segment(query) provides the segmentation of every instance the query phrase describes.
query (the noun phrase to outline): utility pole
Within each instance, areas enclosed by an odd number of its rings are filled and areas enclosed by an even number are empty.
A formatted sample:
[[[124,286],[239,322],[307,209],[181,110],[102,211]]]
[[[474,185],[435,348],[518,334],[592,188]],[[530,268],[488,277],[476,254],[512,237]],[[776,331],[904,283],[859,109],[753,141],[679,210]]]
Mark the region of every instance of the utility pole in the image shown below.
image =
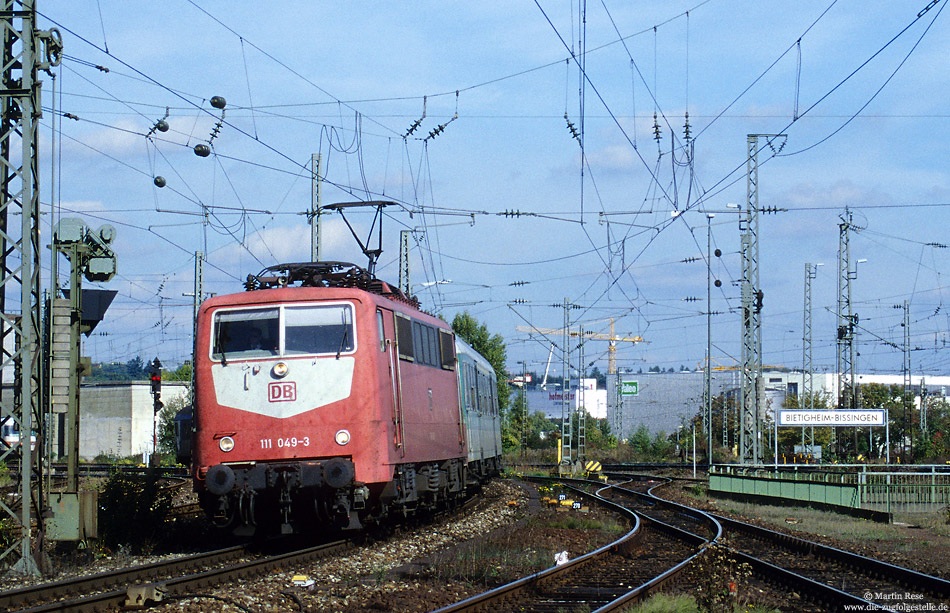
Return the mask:
[[[584,329],[582,325],[580,329],[578,350],[579,354],[578,384],[575,398],[577,405],[578,421],[577,444],[577,461],[582,465],[586,462],[586,406],[581,402],[582,392],[581,378],[586,375],[584,346],[585,342]],[[586,388],[583,397],[586,402]]]
[[[759,282],[759,249],[758,238],[759,190],[758,167],[759,137],[766,138],[770,148],[773,140],[785,135],[747,135],[747,196],[744,219],[740,223],[741,236],[740,241],[742,261],[741,300],[742,341],[741,346],[741,375],[739,458],[742,463],[757,464],[761,461],[760,436],[764,393],[761,372],[761,314],[763,295]]]
[[[200,307],[203,297],[203,269],[204,253],[201,251],[195,251],[194,285],[192,293],[184,293],[183,296],[188,296],[193,297],[193,344],[191,378],[190,395],[190,400],[193,406],[195,399],[195,391],[196,373],[194,365],[194,354],[197,347],[197,320]]]
[[[902,325],[904,334],[903,357],[903,422],[901,446],[904,464],[912,462],[913,456],[912,447],[913,443],[912,420],[913,402],[910,336],[909,301],[904,301],[903,308],[903,321]],[[909,454],[905,442],[909,438],[911,446]]]
[[[522,407],[521,442],[521,457],[524,462],[526,455],[528,418],[529,414],[527,404],[526,387],[527,383],[526,370],[526,361],[520,361],[522,368],[521,393]]]
[[[37,526],[36,552],[42,551],[45,534],[44,514],[47,509],[41,485],[43,472],[42,461],[45,432],[41,399],[42,361],[39,356],[41,308],[40,265],[38,124],[41,115],[39,70],[49,71],[61,61],[62,39],[58,30],[40,31],[36,30],[36,9],[34,0],[0,0],[0,21],[3,31],[3,57],[0,82],[0,103],[2,110],[0,121],[0,357],[0,369],[12,373],[14,381],[13,392],[0,399],[0,420],[12,422],[20,432],[20,445],[0,451],[0,459],[20,470],[18,487],[0,507],[0,517],[11,521],[13,543],[0,552],[0,560],[20,554],[12,569],[25,574],[40,575],[33,551],[33,519]],[[33,432],[37,432],[35,456],[30,443]],[[20,228],[11,226],[19,218]]]
[[[570,334],[569,327],[570,323],[569,316],[570,303],[566,297],[563,304],[563,316],[564,320],[562,336],[562,414],[560,453],[560,472],[571,472],[565,468],[572,463],[572,421],[571,409],[568,396],[570,385],[570,355],[569,344]]]
[[[856,330],[858,322],[858,315],[853,313],[852,302],[851,281],[857,277],[857,269],[852,270],[850,263],[850,231],[854,229],[852,212],[846,208],[839,224],[837,334],[836,353],[836,370],[838,377],[836,405],[838,409],[859,408],[860,404],[855,359]],[[838,454],[841,450],[837,440],[836,429],[832,428],[832,446]]]
[[[400,237],[399,266],[399,287],[407,297],[411,295],[410,268],[409,263],[409,236],[412,230],[400,230]]]
[[[322,155],[318,153],[312,155],[312,196],[311,209],[308,216],[311,226],[311,261],[316,262],[320,261],[321,255],[321,234],[320,221],[322,210],[321,185],[322,187]]]
[[[817,276],[817,266],[807,262],[805,266],[804,289],[803,322],[803,342],[802,393],[800,397],[805,401],[800,408],[814,409],[813,370],[812,322],[812,282]],[[814,442],[814,427],[812,426],[810,432],[810,440],[806,444],[806,429],[803,425],[802,432],[802,440],[803,452],[809,449],[813,450]]]
[[[622,378],[620,372],[608,376],[613,377],[614,383],[614,394],[607,394],[612,397],[615,404],[614,426],[611,430],[614,432],[618,444],[623,442],[623,410],[624,404],[621,392],[622,388]]]
[[[707,213],[707,311],[706,316],[707,322],[707,333],[706,360],[704,372],[704,430],[707,436],[707,463],[710,468],[713,464],[712,424],[713,426],[712,409],[711,384],[711,290],[712,284],[711,261],[712,254],[711,241],[711,224],[715,214]]]

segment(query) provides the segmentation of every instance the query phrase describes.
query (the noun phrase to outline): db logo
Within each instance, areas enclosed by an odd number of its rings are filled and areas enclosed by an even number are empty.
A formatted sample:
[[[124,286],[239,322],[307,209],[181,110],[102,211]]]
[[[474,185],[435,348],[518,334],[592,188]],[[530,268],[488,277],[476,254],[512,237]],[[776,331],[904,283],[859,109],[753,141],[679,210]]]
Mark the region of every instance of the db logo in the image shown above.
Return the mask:
[[[295,382],[271,382],[268,386],[268,402],[284,402],[296,400],[296,386]]]

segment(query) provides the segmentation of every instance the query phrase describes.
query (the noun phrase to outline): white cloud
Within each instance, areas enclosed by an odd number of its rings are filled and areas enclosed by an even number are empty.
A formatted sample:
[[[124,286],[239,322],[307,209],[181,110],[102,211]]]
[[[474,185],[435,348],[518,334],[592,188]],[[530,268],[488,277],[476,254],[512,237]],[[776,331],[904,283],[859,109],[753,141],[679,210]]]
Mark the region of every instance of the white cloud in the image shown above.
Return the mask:
[[[84,213],[97,212],[102,212],[107,210],[102,201],[96,200],[77,200],[75,201],[65,201],[60,204],[60,209],[64,217],[75,215],[80,215]]]
[[[828,207],[864,206],[872,204],[888,204],[892,202],[892,198],[888,195],[845,179],[826,186],[810,183],[801,183],[792,187],[784,196],[792,208],[803,208],[819,206]]]
[[[249,233],[244,241],[243,245],[232,243],[211,255],[212,261],[229,263],[229,268],[233,267],[232,262],[246,262],[254,257],[268,265],[287,262],[304,262],[310,260],[311,244],[311,230],[309,225],[301,223],[293,226],[266,228],[258,232]],[[343,223],[336,219],[324,221],[321,233],[321,248],[324,254],[320,259],[327,260],[337,259],[336,253],[353,241]],[[251,263],[244,267],[255,268]]]

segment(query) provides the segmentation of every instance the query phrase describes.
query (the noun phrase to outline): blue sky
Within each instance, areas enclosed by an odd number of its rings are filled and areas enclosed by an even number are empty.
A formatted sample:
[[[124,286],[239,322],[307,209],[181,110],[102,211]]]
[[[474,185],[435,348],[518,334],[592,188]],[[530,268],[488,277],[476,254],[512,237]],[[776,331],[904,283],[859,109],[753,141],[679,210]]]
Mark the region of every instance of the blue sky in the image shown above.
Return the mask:
[[[746,135],[786,133],[783,147],[761,146],[759,183],[760,205],[784,210],[759,217],[764,363],[801,367],[804,264],[823,263],[813,284],[815,366],[826,371],[834,367],[839,218],[849,206],[860,229],[851,235],[853,309],[859,314],[859,371],[900,372],[902,303],[910,301],[914,370],[947,375],[948,310],[943,305],[950,211],[945,94],[949,89],[946,2],[762,1],[587,2],[585,16],[576,2],[466,3],[286,2],[265,11],[259,4],[200,0],[146,4],[49,0],[39,3],[40,26],[61,28],[66,56],[56,72],[56,96],[44,74],[44,203],[65,216],[116,225],[119,276],[107,285],[120,294],[85,350],[97,362],[159,357],[169,365],[189,358],[194,251],[206,251],[205,291],[220,294],[240,291],[243,277],[273,263],[309,260],[310,158],[319,151],[324,163],[323,203],[386,198],[400,205],[387,208],[379,276],[396,282],[399,230],[411,230],[413,288],[426,309],[450,319],[464,309],[507,339],[512,370],[519,359],[542,371],[551,346],[545,338],[516,331],[516,326],[562,327],[564,299],[572,302],[571,325],[606,333],[612,317],[618,334],[647,340],[618,347],[621,368],[697,367],[706,352],[706,215],[713,212],[712,241],[724,254],[710,265],[723,286],[713,293],[713,358],[725,366],[739,358],[739,216],[725,205],[746,202]],[[338,215],[324,218],[324,259],[364,262]],[[196,157],[193,145],[207,141],[222,113],[210,106],[212,95],[229,102],[209,158]],[[584,357],[606,371],[606,342],[589,342]],[[50,137],[57,144],[56,197],[50,199]],[[169,132],[147,135],[168,108]],[[370,215],[354,214],[352,221],[365,233]],[[583,134],[583,152],[567,123]],[[688,111],[691,146],[683,137]],[[406,132],[425,113],[415,133]]]

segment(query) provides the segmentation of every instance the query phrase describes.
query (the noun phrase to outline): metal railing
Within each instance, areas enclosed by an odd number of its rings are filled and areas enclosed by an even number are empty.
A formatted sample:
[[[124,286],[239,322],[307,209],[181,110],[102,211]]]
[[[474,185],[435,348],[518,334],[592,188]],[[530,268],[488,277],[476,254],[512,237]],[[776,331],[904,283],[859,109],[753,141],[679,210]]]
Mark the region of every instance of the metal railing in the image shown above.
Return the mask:
[[[710,489],[733,493],[740,493],[785,498],[885,512],[931,512],[950,505],[950,466],[940,465],[895,466],[841,465],[805,468],[801,465],[740,466],[713,466],[710,471]]]

